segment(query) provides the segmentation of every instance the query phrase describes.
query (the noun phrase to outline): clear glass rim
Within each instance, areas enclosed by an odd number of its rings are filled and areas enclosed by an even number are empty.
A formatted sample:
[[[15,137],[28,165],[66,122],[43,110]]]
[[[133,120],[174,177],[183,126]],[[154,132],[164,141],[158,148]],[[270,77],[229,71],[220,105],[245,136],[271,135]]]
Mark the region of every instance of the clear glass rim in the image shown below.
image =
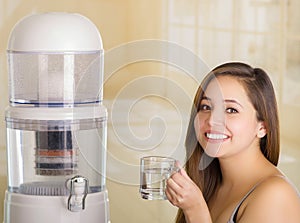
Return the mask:
[[[141,163],[142,161],[159,162],[175,162],[176,160],[174,158],[165,156],[146,156],[141,158]]]

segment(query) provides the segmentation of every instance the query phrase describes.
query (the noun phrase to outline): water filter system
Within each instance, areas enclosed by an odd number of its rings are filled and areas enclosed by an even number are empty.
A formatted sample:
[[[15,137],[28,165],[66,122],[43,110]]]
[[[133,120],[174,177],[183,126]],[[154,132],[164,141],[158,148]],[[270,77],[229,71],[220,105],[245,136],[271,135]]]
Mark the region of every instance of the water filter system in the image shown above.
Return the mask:
[[[107,111],[102,104],[103,96],[103,60],[104,54],[101,36],[95,25],[87,18],[79,14],[63,13],[43,13],[28,16],[19,21],[12,30],[8,44],[9,84],[9,106],[6,111],[7,144],[8,182],[5,200],[4,223],[18,223],[25,222],[36,223],[45,222],[78,223],[83,222],[96,223],[105,223],[110,222],[108,196],[105,183],[106,169]]]

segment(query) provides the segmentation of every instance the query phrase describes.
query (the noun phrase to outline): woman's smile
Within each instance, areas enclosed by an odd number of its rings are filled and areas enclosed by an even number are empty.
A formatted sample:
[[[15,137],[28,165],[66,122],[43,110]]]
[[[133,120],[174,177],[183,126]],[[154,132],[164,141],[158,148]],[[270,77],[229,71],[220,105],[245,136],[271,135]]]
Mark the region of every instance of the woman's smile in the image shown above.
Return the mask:
[[[205,135],[205,136],[209,142],[214,143],[214,142],[218,143],[226,140],[229,139],[229,136],[225,134],[219,133],[206,132]]]

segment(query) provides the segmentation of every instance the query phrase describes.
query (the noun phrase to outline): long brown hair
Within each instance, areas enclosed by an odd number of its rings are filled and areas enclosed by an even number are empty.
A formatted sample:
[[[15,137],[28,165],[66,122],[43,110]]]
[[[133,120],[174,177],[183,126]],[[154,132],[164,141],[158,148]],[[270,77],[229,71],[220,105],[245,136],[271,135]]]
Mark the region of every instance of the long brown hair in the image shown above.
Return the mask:
[[[260,139],[260,147],[261,151],[268,160],[277,167],[280,149],[278,109],[274,89],[270,79],[264,70],[257,68],[253,68],[246,64],[238,62],[229,62],[221,65],[213,69],[204,79],[200,85],[196,93],[191,111],[191,115],[190,119],[185,143],[186,151],[186,163],[185,167],[187,172],[190,177],[198,186],[201,190],[206,201],[209,202],[222,180],[222,175],[218,158],[214,159],[205,154],[203,149],[197,140],[194,125],[194,120],[200,108],[200,103],[207,87],[211,80],[219,76],[230,76],[236,78],[243,86],[256,112],[257,120],[264,122],[267,133],[264,137]],[[179,208],[176,219],[176,223],[185,223],[185,217],[182,210]]]

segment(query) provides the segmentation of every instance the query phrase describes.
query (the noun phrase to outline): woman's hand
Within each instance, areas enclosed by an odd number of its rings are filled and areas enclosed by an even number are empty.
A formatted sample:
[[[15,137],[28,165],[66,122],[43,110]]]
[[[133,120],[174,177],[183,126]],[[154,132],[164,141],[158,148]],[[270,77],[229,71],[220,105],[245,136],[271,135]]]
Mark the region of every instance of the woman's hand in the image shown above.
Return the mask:
[[[211,222],[210,212],[209,214],[208,208],[201,191],[197,185],[193,182],[187,174],[186,171],[181,168],[178,172],[175,173],[167,180],[166,193],[168,199],[173,205],[178,207],[182,210],[185,215],[187,222]]]

